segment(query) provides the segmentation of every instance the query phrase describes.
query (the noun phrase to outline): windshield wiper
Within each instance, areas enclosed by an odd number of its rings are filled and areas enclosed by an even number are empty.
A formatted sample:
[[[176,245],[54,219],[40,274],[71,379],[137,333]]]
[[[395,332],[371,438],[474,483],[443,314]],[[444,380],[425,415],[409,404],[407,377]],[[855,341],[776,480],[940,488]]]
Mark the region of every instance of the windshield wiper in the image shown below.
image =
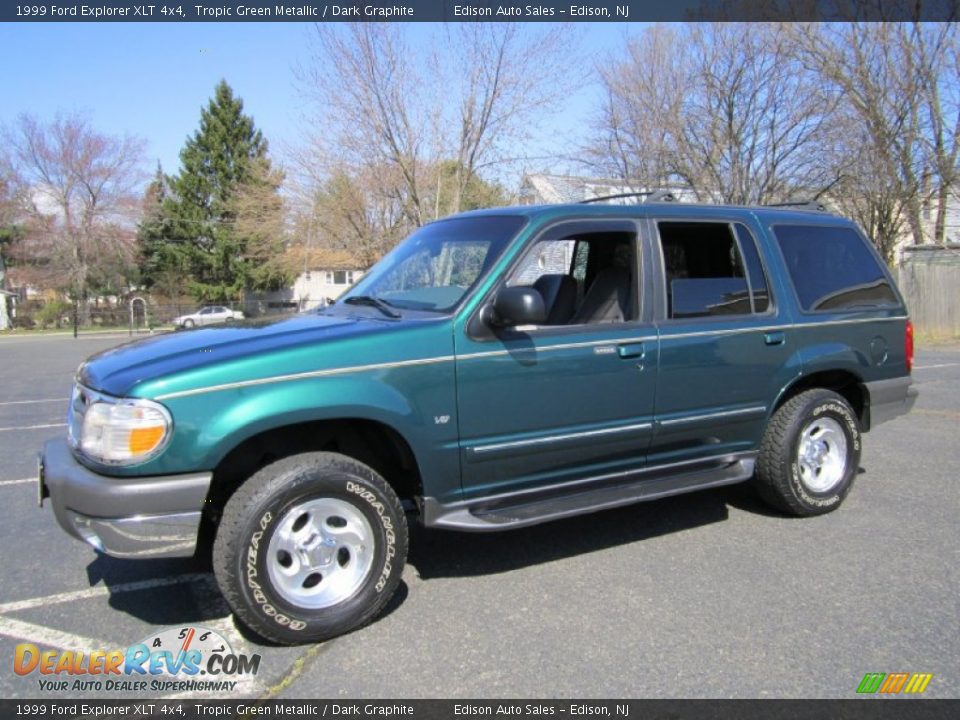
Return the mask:
[[[368,295],[353,295],[342,301],[347,304],[362,305],[374,307],[382,312],[386,316],[396,319],[401,318],[401,314],[391,308],[388,302],[374,296]]]

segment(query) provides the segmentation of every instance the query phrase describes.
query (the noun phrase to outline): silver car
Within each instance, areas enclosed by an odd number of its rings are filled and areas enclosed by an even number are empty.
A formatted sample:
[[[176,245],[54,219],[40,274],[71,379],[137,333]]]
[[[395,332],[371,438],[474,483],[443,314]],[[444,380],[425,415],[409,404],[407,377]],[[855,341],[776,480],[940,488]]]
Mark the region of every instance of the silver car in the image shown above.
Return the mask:
[[[208,306],[200,309],[195,313],[179,316],[173,319],[173,323],[176,327],[189,328],[227,322],[231,322],[235,320],[241,320],[245,317],[243,311],[235,311],[223,306]]]

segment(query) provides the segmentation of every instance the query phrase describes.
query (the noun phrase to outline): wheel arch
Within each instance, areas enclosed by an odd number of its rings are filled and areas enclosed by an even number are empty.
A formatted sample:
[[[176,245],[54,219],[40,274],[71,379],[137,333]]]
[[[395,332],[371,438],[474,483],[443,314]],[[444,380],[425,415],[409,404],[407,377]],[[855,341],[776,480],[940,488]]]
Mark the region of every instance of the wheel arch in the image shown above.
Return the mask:
[[[413,501],[423,494],[421,469],[411,445],[399,431],[384,422],[365,418],[349,418],[312,420],[271,427],[243,439],[225,454],[214,469],[201,529],[201,539],[211,541],[223,507],[244,481],[263,467],[284,458],[306,452],[319,451],[337,452],[369,465],[385,479],[408,509],[416,506]]]
[[[796,378],[781,390],[769,412],[770,417],[788,401],[800,393],[810,389],[821,388],[833,391],[842,396],[852,407],[864,431],[869,430],[869,393],[863,379],[856,373],[848,369],[825,369],[803,374]]]

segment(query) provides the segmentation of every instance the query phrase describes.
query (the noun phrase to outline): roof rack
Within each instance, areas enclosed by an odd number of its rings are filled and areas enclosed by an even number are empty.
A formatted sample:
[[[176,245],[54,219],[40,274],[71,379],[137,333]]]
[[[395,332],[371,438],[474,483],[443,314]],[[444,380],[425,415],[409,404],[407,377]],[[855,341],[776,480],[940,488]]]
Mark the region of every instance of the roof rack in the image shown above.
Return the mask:
[[[645,198],[645,202],[675,202],[677,199],[673,193],[667,190],[660,189],[655,191],[623,193],[591,198],[580,201],[580,204],[590,204],[610,200],[635,197],[640,198]]]
[[[799,209],[826,213],[830,212],[824,204],[815,200],[808,201],[790,201],[778,203],[768,203],[763,206],[767,207],[790,207]]]

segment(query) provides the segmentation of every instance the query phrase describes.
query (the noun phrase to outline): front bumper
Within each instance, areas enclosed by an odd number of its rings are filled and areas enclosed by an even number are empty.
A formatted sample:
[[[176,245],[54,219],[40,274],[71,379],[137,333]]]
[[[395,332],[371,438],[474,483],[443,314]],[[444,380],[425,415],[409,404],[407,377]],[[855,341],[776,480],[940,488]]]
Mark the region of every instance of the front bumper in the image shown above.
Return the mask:
[[[915,404],[918,394],[917,388],[912,385],[912,379],[909,375],[888,380],[874,381],[865,383],[869,399],[869,429],[909,412]]]
[[[123,478],[102,476],[81,465],[74,457],[65,439],[47,441],[40,459],[39,480],[40,499],[50,498],[58,523],[68,534],[89,544],[99,551],[117,557],[132,558],[185,557],[194,554],[202,512],[212,478],[212,473],[168,476]]]

